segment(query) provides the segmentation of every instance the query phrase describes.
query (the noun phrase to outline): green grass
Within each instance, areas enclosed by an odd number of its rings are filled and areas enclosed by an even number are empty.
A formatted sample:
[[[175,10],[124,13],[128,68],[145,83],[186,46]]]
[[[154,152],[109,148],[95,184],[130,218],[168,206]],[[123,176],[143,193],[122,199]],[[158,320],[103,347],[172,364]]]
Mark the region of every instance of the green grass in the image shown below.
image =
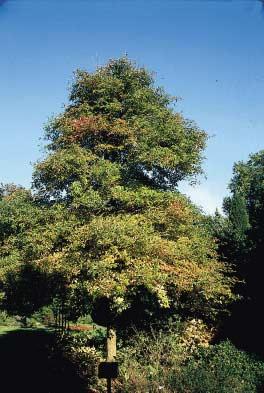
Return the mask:
[[[12,331],[18,330],[20,328],[16,326],[1,326],[0,324],[0,335],[2,335]]]
[[[27,332],[32,331],[34,332],[39,331],[53,332],[53,329],[44,327],[32,328],[30,327],[26,328],[22,328],[18,326],[6,326],[0,325],[0,336],[11,332],[18,331],[22,332],[23,331]]]

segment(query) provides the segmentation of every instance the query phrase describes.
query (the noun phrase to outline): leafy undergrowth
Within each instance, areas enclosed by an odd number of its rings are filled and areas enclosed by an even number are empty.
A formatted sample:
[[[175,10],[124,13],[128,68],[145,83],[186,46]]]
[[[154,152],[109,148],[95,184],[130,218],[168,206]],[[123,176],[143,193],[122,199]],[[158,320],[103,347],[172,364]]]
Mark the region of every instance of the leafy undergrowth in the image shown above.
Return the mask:
[[[215,331],[209,329],[199,320],[192,320],[184,323],[180,321],[169,326],[164,330],[152,330],[148,332],[132,332],[121,340],[119,338],[118,359],[120,366],[120,374],[118,379],[113,382],[114,392],[119,393],[250,393],[258,393],[263,392],[264,380],[264,362],[263,362],[236,348],[228,341],[213,345],[211,343]],[[87,389],[91,388],[98,392],[105,392],[105,381],[97,380],[96,373],[98,364],[104,356],[103,344],[105,337],[89,332],[74,333],[63,335],[57,343],[60,349],[75,368],[78,374],[86,383]]]
[[[204,324],[198,320],[192,320],[185,327],[180,325],[174,329],[166,332],[160,331],[153,331],[147,334],[138,333],[124,346],[119,350],[119,358],[121,365],[120,377],[115,383],[115,393],[121,393],[202,393],[256,393],[264,392],[264,363],[250,355],[234,347],[231,342],[227,341],[214,345],[210,344],[211,337]]]
[[[105,382],[97,378],[99,363],[103,360],[104,356],[105,337],[106,335],[104,328],[97,326],[97,328],[93,329],[77,331],[67,331],[57,334],[55,338],[55,344],[53,348],[53,358],[56,359],[58,364],[65,359],[72,367],[74,369],[86,388],[87,392],[105,392]]]
[[[257,393],[264,392],[264,362],[263,362],[236,348],[228,341],[213,345],[210,343],[214,332],[208,329],[200,320],[193,320],[186,323],[175,324],[165,330],[152,330],[147,333],[135,332],[128,337],[119,340],[118,359],[120,366],[120,377],[113,382],[114,393]],[[98,364],[104,357],[103,345],[105,340],[105,332],[101,329],[83,332],[70,332],[55,336],[53,331],[42,329],[17,329],[12,331],[2,327],[0,331],[1,365],[1,392],[6,393],[70,393],[105,392],[105,381],[97,379],[97,370]]]

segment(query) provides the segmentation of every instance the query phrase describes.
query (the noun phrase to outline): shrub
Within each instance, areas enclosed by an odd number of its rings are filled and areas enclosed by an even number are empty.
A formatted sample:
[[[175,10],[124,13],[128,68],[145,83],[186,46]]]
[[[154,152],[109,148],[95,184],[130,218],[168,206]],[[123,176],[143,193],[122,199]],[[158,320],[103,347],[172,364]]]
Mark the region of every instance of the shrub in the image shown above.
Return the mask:
[[[201,321],[192,320],[187,324],[178,324],[174,330],[154,332],[148,335],[141,333],[136,334],[129,344],[120,351],[121,371],[120,378],[115,382],[117,393],[152,393],[156,392],[171,393],[253,393],[261,391],[264,380],[264,363],[258,360],[244,352],[237,349],[228,341],[215,345],[210,345],[211,333]]]
[[[120,372],[120,377],[116,384],[116,388],[117,392],[157,392],[161,391],[165,393],[173,391],[170,382],[172,375],[180,373],[181,369],[188,358],[192,357],[199,347],[207,347],[212,337],[212,331],[206,327],[202,321],[198,320],[193,320],[183,323],[179,319],[168,325],[165,330],[151,330],[151,332],[145,333],[139,332],[135,334],[128,344],[119,350]]]
[[[188,361],[186,365],[182,368],[180,373],[176,373],[172,375],[169,383],[175,392],[182,393],[253,393],[261,391],[264,381],[264,363],[258,360],[244,352],[237,349],[228,341],[206,348],[200,349],[196,355]]]
[[[0,311],[0,325],[3,326],[20,326],[19,318],[13,316],[9,316],[6,312],[7,311]]]
[[[87,325],[70,325],[69,328],[70,331],[88,331],[93,330],[93,326]]]
[[[98,366],[102,358],[102,352],[100,349],[103,339],[103,332],[99,329],[90,330],[74,332],[67,332],[57,335],[54,351],[56,357],[60,356],[72,365],[76,372],[83,381],[86,388],[91,388],[95,387],[101,389],[101,384],[97,377],[97,372]],[[97,349],[96,349],[94,344],[96,344]]]
[[[114,393],[252,393],[263,392],[264,380],[264,362],[236,348],[228,341],[213,345],[211,343],[214,332],[205,325],[202,321],[194,319],[186,322],[177,321],[168,325],[165,330],[152,330],[148,332],[134,332],[130,338],[119,340],[118,359],[120,366],[120,377],[114,381]],[[64,357],[69,360],[85,383],[86,388],[95,388],[97,392],[105,391],[105,381],[97,379],[97,368],[99,363],[103,358],[103,350],[105,342],[105,331],[101,329],[96,329],[91,331],[71,332],[58,336],[57,345]]]

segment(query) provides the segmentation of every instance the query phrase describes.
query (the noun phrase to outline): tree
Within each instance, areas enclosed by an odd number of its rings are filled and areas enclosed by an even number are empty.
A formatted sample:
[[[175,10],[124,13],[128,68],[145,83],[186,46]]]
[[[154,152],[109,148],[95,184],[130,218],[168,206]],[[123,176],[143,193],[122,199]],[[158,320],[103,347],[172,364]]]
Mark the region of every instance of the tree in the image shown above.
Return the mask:
[[[224,199],[223,205],[223,209],[225,213],[225,217],[217,211],[211,219],[211,227],[213,235],[217,238],[218,248],[218,252],[222,258],[228,261],[233,265],[238,275],[243,275],[243,270],[248,246],[247,241],[247,235],[250,228],[248,212],[247,211],[246,200],[243,194],[236,192],[231,196]]]
[[[239,162],[234,165],[233,176],[230,183],[231,196],[225,199],[224,204],[224,208],[227,215],[227,222],[225,234],[220,239],[220,246],[222,251],[222,255],[230,262],[235,261],[237,272],[244,281],[244,285],[239,287],[240,294],[243,295],[243,300],[234,311],[234,315],[229,327],[231,334],[237,338],[239,344],[249,349],[257,351],[264,352],[264,347],[262,337],[263,325],[259,311],[261,309],[264,297],[262,281],[263,271],[264,229],[264,150],[252,155],[247,162]]]
[[[264,151],[259,151],[261,152],[251,155],[247,162],[239,162],[234,165],[233,177],[230,183],[231,197],[225,200],[225,207],[226,211],[229,216],[231,221],[234,222],[235,213],[235,209],[239,202],[240,215],[234,225],[236,228],[236,238],[247,238],[247,251],[251,254],[251,258],[253,254],[259,253],[263,246],[264,232],[264,226],[263,222],[264,214],[264,209],[263,205],[264,199]]]
[[[193,178],[201,172],[202,153],[206,140],[206,133],[172,109],[173,99],[160,88],[155,87],[153,76],[145,68],[138,68],[125,57],[111,62],[92,73],[78,70],[70,93],[70,102],[63,113],[51,120],[45,129],[45,136],[48,141],[46,158],[36,164],[33,177],[35,206],[41,206],[49,217],[41,228],[38,224],[32,232],[40,234],[32,249],[31,263],[44,272],[61,274],[67,290],[67,300],[71,306],[83,312],[82,304],[89,305],[94,320],[103,325],[124,327],[132,323],[150,321],[155,317],[177,312],[185,315],[198,315],[210,321],[233,298],[230,279],[225,276],[226,268],[217,258],[214,242],[206,229],[202,215],[187,199],[175,190],[179,181]],[[28,263],[28,256],[22,258],[24,263]],[[34,255],[36,246],[41,252]]]
[[[247,231],[249,230],[249,219],[247,210],[245,197],[241,193],[235,192],[230,201],[228,208],[227,207],[228,200],[225,200],[225,206],[228,213],[228,217],[230,221],[230,229],[232,233],[234,238],[238,243],[242,243],[245,239]]]

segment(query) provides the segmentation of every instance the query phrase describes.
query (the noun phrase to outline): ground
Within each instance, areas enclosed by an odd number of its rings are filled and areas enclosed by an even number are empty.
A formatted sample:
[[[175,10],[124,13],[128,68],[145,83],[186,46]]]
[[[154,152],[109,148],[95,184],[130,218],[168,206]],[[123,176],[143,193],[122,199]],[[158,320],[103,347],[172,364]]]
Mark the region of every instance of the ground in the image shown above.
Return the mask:
[[[1,386],[1,393],[81,393],[85,391],[78,376],[75,374],[70,364],[62,359],[51,357],[49,348],[52,346],[53,337],[52,332],[44,329],[23,329],[0,327],[0,351],[1,355],[0,364]]]

